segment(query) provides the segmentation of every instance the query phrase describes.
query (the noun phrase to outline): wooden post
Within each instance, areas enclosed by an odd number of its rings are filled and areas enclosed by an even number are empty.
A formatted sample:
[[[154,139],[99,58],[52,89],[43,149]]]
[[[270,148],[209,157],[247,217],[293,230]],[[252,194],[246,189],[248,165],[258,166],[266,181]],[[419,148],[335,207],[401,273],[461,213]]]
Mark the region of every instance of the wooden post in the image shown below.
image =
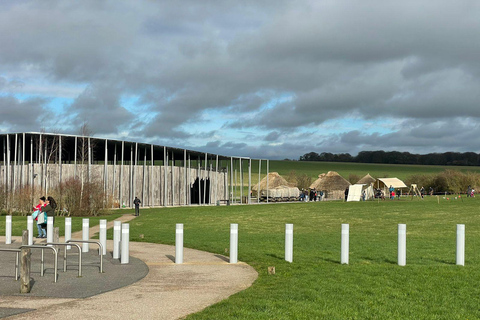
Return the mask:
[[[112,186],[112,209],[114,206],[115,192],[116,176],[116,172],[117,154],[117,145],[115,141],[114,146],[114,154],[113,163]],[[121,205],[118,206],[121,207]]]
[[[267,162],[266,172],[267,176],[266,183],[266,188],[267,204],[269,201],[269,161],[267,158],[266,162]]]
[[[20,288],[20,293],[30,293],[31,289],[30,277],[31,261],[31,249],[29,248],[22,248],[21,251],[21,260],[20,281],[21,281]]]
[[[147,151],[145,147],[144,149],[144,157],[143,168],[143,172],[142,195],[142,201],[141,206],[144,207],[145,205],[145,189],[146,171],[146,161],[147,157],[146,155]]]
[[[22,245],[29,245],[28,241],[28,237],[29,233],[28,230],[23,230],[22,233]]]
[[[263,160],[259,159],[258,162],[259,160],[259,173],[258,180],[257,197],[257,203],[260,203],[260,190],[261,174],[261,161]]]
[[[154,195],[153,186],[153,182],[154,156],[154,148],[152,143],[151,145],[151,156],[150,175],[149,184],[150,196],[150,200],[149,202],[151,207],[155,206],[154,205]]]

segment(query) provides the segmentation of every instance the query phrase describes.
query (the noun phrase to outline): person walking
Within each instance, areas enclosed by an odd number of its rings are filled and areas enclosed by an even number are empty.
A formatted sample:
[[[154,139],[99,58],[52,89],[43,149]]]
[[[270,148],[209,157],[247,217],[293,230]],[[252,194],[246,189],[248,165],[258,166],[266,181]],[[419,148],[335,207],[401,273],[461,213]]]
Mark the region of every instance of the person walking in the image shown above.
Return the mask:
[[[45,206],[41,208],[41,210],[44,215],[44,222],[41,226],[43,230],[44,236],[45,234],[44,239],[47,235],[47,218],[50,216],[54,218],[55,216],[55,210],[57,206],[56,202],[53,197],[49,196],[48,196],[45,203]]]
[[[139,216],[139,210],[141,201],[136,196],[134,200],[135,210],[135,216]]]

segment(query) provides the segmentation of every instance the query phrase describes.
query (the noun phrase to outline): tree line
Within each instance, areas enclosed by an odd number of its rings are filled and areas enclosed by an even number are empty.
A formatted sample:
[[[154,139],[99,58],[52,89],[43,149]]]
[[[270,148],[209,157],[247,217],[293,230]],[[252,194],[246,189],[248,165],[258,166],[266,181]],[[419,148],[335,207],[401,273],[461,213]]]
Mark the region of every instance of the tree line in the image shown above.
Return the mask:
[[[429,165],[446,165],[469,166],[480,166],[480,154],[472,152],[459,153],[459,152],[432,153],[426,154],[413,154],[408,152],[388,151],[381,151],[361,151],[355,156],[345,153],[336,154],[324,152],[322,153],[311,152],[300,156],[299,161],[317,161],[340,162],[376,163],[387,164],[406,164]]]

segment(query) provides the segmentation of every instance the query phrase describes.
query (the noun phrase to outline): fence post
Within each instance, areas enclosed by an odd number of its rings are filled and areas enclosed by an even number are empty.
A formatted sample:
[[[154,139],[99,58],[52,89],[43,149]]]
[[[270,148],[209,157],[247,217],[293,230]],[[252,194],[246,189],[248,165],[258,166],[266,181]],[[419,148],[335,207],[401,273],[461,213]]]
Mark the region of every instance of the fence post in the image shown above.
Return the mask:
[[[100,226],[99,239],[103,247],[103,252],[100,254],[105,255],[106,255],[107,237],[107,221],[106,219],[102,219],[98,222],[100,222]]]
[[[65,242],[68,242],[66,241],[71,240],[71,236],[72,218],[70,217],[66,217],[65,220]],[[66,245],[66,250],[70,250],[71,248],[71,246],[69,244],[67,247]]]
[[[286,224],[285,237],[285,260],[291,263],[293,262],[293,224]]]
[[[33,217],[31,216],[27,216],[27,221],[28,239],[28,245],[33,245]]]
[[[349,264],[349,224],[342,224],[341,237],[341,264]]]
[[[238,224],[231,224],[230,227],[230,257],[229,262],[232,263],[237,263],[238,261]]]
[[[463,224],[457,224],[457,228],[456,247],[456,265],[459,265],[464,266],[465,262],[465,225]]]
[[[175,263],[178,264],[182,264],[183,262],[183,224],[176,224],[176,235],[175,242],[176,248]]]
[[[29,233],[29,231],[27,230],[22,230],[22,245],[28,245]]]
[[[124,222],[121,226],[121,234],[122,232],[121,239],[121,264],[128,264],[129,262],[129,224]]]
[[[401,266],[405,266],[406,264],[406,224],[398,224],[398,265]]]
[[[89,240],[89,220],[88,218],[82,220],[82,240],[87,241]],[[89,252],[89,243],[83,243],[82,246],[82,252]]]
[[[47,217],[47,242],[49,243],[54,242],[53,239],[54,238],[53,221],[54,218],[52,217]]]
[[[30,293],[31,289],[30,277],[31,261],[31,249],[29,248],[22,248],[21,251],[21,260],[20,281],[21,281],[20,286],[20,293]]]
[[[114,221],[114,225],[113,244],[113,259],[119,259],[120,257],[120,250],[121,230],[121,221]]]
[[[7,215],[6,218],[6,225],[5,240],[5,244],[11,244],[12,242],[12,217],[11,215]]]

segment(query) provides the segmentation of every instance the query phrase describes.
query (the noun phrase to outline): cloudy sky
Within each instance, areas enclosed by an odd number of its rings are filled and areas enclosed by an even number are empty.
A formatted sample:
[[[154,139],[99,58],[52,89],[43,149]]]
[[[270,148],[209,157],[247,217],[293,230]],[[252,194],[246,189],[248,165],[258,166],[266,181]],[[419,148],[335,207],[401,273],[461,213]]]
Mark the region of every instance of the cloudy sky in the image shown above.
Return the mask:
[[[453,151],[480,151],[480,2],[475,0],[440,1],[346,1],[342,0],[292,1],[275,0],[213,1],[206,0],[158,1],[105,1],[1,0],[0,5],[0,132],[46,131],[78,134],[80,125],[86,121],[96,137],[131,140],[192,149],[214,153],[274,159],[297,158],[307,152],[357,153],[363,150],[394,150],[418,153]]]

